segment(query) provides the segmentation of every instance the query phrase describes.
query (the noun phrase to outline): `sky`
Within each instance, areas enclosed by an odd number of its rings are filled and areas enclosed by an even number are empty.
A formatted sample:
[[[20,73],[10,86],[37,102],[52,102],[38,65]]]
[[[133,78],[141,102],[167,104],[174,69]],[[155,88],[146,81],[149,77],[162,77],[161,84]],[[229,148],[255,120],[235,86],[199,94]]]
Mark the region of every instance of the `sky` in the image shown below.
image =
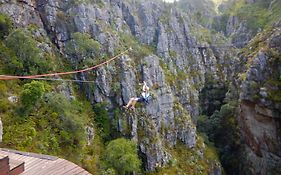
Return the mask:
[[[174,2],[176,0],[164,0],[162,1],[169,2]]]

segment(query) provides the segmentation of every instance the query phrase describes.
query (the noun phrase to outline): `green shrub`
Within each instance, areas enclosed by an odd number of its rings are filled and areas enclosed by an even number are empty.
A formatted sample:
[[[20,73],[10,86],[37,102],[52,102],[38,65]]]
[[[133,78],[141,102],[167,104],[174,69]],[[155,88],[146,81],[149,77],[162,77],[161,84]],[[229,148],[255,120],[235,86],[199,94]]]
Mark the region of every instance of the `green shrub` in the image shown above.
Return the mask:
[[[102,172],[102,175],[116,175],[116,171],[114,169],[110,168]]]
[[[0,113],[2,113],[6,112],[9,108],[10,105],[8,100],[4,99],[0,99]]]
[[[0,44],[0,64],[1,72],[4,74],[12,74],[12,75],[16,74],[16,75],[20,74],[22,69],[23,69],[23,65],[21,61],[20,61],[12,50],[4,45],[1,41]]]
[[[256,5],[255,5],[249,4],[251,5],[246,5],[239,9],[237,13],[239,18],[242,20],[246,20],[249,28],[255,32],[257,32],[259,28],[263,29],[266,25],[268,21],[267,16],[268,18],[268,9],[263,8]]]
[[[98,103],[94,105],[94,111],[95,115],[94,120],[98,127],[101,133],[100,133],[102,138],[105,140],[108,140],[110,136],[110,123],[109,116],[108,112],[105,107],[106,107],[104,103]]]
[[[93,39],[91,37],[89,34],[76,32],[77,33],[73,33],[71,36],[72,39],[66,44],[66,52],[72,57],[78,60],[79,61],[91,58],[97,56],[100,52],[100,47],[101,47],[99,43]]]
[[[133,57],[137,58],[136,61],[140,61],[140,59],[141,59],[152,54],[155,50],[156,49],[152,46],[146,45],[141,43],[133,36],[126,33],[119,33],[119,36],[120,46],[117,50],[117,52],[119,52],[129,48],[133,48],[132,49],[129,53],[131,57]]]
[[[116,170],[117,174],[121,175],[125,175],[125,173],[136,172],[138,172],[140,169],[141,162],[139,158],[138,159],[137,149],[137,145],[133,141],[127,140],[123,138],[119,138],[110,142],[109,143],[106,147],[106,151],[105,160],[109,168],[112,168]]]
[[[30,107],[30,106],[35,104],[41,97],[42,99],[42,97],[45,92],[45,88],[43,83],[38,81],[33,81],[30,83],[25,84],[21,93],[21,96],[20,96],[22,104],[26,107]]]
[[[84,127],[85,127],[88,120],[88,106],[84,106],[83,110],[81,110],[81,105],[74,101],[67,100],[63,95],[55,93],[47,93],[42,100],[34,100],[38,103],[25,114],[25,117],[18,117],[14,112],[2,118],[6,126],[3,138],[3,145],[10,148],[46,154],[57,155],[65,157],[69,160],[76,162],[80,162],[80,156],[84,156],[81,151],[85,145],[86,139]],[[35,90],[35,94],[29,92],[28,95],[35,99],[41,96],[42,91]],[[32,87],[25,88],[29,90],[32,89],[41,89]]]

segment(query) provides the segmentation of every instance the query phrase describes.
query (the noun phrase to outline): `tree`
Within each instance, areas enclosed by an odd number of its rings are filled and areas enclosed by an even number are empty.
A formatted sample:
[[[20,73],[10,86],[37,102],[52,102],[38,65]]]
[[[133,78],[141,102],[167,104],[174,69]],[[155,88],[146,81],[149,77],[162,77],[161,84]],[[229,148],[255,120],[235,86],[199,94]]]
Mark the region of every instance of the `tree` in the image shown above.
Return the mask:
[[[237,165],[239,160],[236,156],[239,156],[240,146],[240,140],[238,124],[236,118],[235,119],[236,113],[235,115],[236,104],[226,103],[228,104],[223,105],[219,111],[217,109],[210,117],[206,116],[201,116],[198,121],[198,130],[207,134],[209,140],[214,143],[220,154],[220,159],[223,166],[230,174],[234,172],[237,174],[237,167],[234,165]]]
[[[12,23],[9,17],[3,14],[0,14],[0,39],[1,39],[6,36],[7,36],[9,32],[12,27]]]
[[[117,174],[122,175],[129,172],[139,171],[141,162],[137,154],[137,144],[132,141],[123,138],[119,138],[119,139],[114,140],[109,143],[106,148],[106,156],[105,158],[109,168],[112,168],[116,170]]]
[[[37,42],[23,30],[18,29],[14,31],[7,37],[7,38],[5,42],[6,46],[12,50],[15,54],[18,59],[23,66],[19,73],[22,74],[26,74],[35,73],[33,74],[40,73],[45,73],[50,67],[47,61],[41,55],[41,51],[37,46]]]
[[[25,107],[29,107],[37,102],[43,95],[45,91],[45,88],[43,83],[38,81],[33,81],[30,83],[28,83],[24,85],[23,90],[21,93],[21,99],[22,103]]]

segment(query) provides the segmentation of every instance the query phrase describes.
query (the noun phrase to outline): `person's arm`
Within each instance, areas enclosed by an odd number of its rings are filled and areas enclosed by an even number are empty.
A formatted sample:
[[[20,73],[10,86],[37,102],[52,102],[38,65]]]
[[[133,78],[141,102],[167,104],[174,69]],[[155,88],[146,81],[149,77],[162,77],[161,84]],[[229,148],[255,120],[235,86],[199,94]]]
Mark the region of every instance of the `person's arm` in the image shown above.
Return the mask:
[[[146,87],[147,85],[145,81],[144,80],[143,83]]]
[[[149,89],[149,88],[144,80],[143,84],[144,83],[143,87],[143,91],[147,92]]]

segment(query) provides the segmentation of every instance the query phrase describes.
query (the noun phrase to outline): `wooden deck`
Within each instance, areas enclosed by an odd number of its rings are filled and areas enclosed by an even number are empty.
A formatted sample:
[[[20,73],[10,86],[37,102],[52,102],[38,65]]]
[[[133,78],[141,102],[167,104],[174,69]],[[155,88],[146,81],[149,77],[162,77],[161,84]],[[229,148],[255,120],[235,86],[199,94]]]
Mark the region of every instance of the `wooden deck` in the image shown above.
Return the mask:
[[[82,168],[75,164],[71,162],[64,159],[58,158],[57,157],[38,154],[22,152],[13,150],[11,150],[0,148],[0,155],[6,155],[10,158],[9,159],[14,161],[15,162],[24,162],[24,172],[20,175],[91,175],[91,174]]]

